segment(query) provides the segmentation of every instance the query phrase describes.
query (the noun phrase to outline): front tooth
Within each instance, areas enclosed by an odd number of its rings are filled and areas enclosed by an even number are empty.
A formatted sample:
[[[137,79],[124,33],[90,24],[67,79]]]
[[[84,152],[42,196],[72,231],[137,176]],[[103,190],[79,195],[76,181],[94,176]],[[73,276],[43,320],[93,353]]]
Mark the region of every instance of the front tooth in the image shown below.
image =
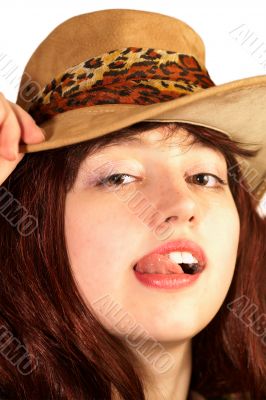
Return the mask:
[[[192,263],[197,263],[197,260],[193,257],[191,253],[187,252],[182,252],[182,259],[183,261],[181,262],[189,264]]]
[[[183,262],[182,255],[182,253],[180,252],[172,252],[170,253],[169,254],[169,258],[174,262],[179,264]]]
[[[189,263],[187,264],[194,263],[198,263],[198,260],[194,257],[193,257],[191,253],[187,252],[172,252],[168,254],[169,258],[174,262],[179,263],[177,264],[185,263]]]

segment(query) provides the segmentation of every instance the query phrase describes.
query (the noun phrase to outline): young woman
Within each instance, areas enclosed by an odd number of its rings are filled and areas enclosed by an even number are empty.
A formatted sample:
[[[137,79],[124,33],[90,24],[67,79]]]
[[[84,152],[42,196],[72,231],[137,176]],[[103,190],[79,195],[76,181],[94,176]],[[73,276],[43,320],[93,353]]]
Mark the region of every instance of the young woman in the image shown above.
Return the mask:
[[[78,71],[64,71],[38,94],[28,107],[10,102],[1,93],[0,102],[1,129],[0,134],[0,199],[1,331],[0,386],[4,399],[163,399],[167,400],[204,399],[266,399],[265,257],[266,220],[257,213],[258,199],[250,188],[250,178],[244,176],[242,161],[259,160],[260,149],[246,148],[244,141],[225,133],[223,125],[213,128],[197,121],[148,121],[144,117],[154,117],[177,100],[165,100],[166,92],[149,92],[147,96],[159,96],[151,102],[161,107],[155,112],[129,106],[123,114],[110,116],[113,108],[107,107],[97,120],[96,114],[105,98],[100,90],[89,91],[88,86],[83,91],[75,79],[92,79],[82,74],[79,66]],[[119,10],[108,11],[88,14],[91,23],[99,18],[106,29],[107,22],[121,15]],[[125,82],[124,87],[104,86],[105,96],[112,91],[112,98],[125,95]],[[56,47],[69,29],[68,22],[52,36]],[[144,18],[148,36],[152,37],[146,12],[135,11],[138,23]],[[128,84],[133,102],[140,99],[140,87]],[[69,21],[73,32],[84,16]],[[123,9],[124,25],[133,11]],[[42,60],[43,44],[33,60]],[[100,67],[102,58],[85,63]],[[64,97],[65,89],[60,86],[65,80],[70,92]],[[18,153],[18,144],[28,151]],[[39,126],[35,125],[34,118],[44,130],[45,139]],[[124,103],[116,101],[121,113]],[[165,18],[151,12],[151,18]],[[88,123],[89,111],[95,113]],[[259,128],[254,122],[254,132]],[[191,112],[197,108],[191,104]]]

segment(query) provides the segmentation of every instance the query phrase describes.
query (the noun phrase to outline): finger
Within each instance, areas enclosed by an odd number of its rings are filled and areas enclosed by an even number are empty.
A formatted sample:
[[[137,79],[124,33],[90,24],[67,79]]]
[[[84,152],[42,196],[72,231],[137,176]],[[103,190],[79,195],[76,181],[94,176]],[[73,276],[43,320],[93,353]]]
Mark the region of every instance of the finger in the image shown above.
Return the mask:
[[[45,140],[44,132],[35,122],[28,112],[26,112],[23,108],[18,105],[14,103],[10,104],[16,116],[20,126],[21,130],[21,141],[28,144],[33,143],[37,143],[41,142]]]
[[[0,156],[0,167],[1,165],[0,172],[0,184],[2,185],[3,183],[7,178],[13,171],[24,156],[26,154],[22,153],[18,153],[18,154],[15,160],[14,161],[10,161]]]
[[[2,93],[0,93],[1,108],[0,125],[0,155],[8,160],[12,161],[16,159],[16,152],[18,152],[18,144],[20,136],[20,127],[16,117],[8,101],[4,97]]]

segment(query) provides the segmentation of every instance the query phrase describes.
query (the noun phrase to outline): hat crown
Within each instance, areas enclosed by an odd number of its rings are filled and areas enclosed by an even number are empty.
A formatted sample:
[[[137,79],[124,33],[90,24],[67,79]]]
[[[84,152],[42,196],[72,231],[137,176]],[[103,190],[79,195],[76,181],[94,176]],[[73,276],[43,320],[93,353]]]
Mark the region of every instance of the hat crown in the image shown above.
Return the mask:
[[[205,65],[205,46],[199,35],[188,25],[179,19],[158,13],[139,10],[115,9],[108,9],[79,15],[71,18],[58,25],[41,43],[34,52],[27,64],[20,85],[19,92],[29,81],[35,81],[41,89],[55,76],[66,69],[79,63],[86,59],[97,56],[112,50],[130,47],[154,48],[192,55],[202,64]],[[17,103],[24,108],[26,107],[24,99],[18,95]]]

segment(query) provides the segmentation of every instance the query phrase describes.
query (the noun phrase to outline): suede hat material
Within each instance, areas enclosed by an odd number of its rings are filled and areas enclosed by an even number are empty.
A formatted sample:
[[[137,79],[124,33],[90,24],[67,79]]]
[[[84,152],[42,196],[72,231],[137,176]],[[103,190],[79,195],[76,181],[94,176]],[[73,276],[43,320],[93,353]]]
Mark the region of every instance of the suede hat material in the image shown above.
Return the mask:
[[[30,144],[20,143],[19,152],[31,152],[42,151],[81,142],[107,134],[141,121],[186,122],[215,129],[254,148],[260,149],[256,157],[248,160],[244,163],[246,178],[250,186],[250,192],[260,199],[266,190],[266,75],[254,76],[217,85],[213,82],[205,65],[205,46],[200,36],[186,23],[176,18],[158,13],[138,10],[118,9],[107,9],[79,15],[69,19],[59,25],[42,41],[29,60],[23,73],[18,93],[17,103],[26,110],[45,131],[47,140],[39,144]],[[221,69],[223,64],[238,61],[221,58]]]

